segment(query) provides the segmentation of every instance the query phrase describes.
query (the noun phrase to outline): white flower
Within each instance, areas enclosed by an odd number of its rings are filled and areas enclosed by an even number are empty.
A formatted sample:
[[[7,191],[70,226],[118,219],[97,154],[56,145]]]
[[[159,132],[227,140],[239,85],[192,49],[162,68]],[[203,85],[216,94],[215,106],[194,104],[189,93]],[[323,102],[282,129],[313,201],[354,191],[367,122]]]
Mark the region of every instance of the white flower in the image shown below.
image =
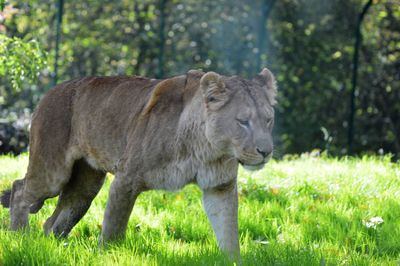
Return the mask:
[[[382,217],[376,216],[371,218],[367,221],[363,221],[363,223],[367,228],[371,228],[376,229],[378,225],[382,224],[383,222],[384,224],[384,221]]]
[[[267,245],[271,242],[264,240],[255,240],[255,243],[265,245]]]
[[[377,224],[380,224],[384,222],[384,221],[382,217],[378,217],[379,216],[375,217],[372,217],[370,220],[370,222]]]

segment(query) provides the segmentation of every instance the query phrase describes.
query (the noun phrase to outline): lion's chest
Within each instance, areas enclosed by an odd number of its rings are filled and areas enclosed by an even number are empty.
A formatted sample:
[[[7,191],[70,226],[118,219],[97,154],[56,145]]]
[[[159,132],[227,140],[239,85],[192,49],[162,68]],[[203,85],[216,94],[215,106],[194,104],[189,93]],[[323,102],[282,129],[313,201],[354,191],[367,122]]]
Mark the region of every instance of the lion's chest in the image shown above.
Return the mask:
[[[190,159],[186,159],[182,160],[177,160],[163,166],[146,172],[144,178],[146,185],[150,189],[161,189],[165,190],[174,191],[180,189],[189,183],[195,182],[196,171],[197,165]]]

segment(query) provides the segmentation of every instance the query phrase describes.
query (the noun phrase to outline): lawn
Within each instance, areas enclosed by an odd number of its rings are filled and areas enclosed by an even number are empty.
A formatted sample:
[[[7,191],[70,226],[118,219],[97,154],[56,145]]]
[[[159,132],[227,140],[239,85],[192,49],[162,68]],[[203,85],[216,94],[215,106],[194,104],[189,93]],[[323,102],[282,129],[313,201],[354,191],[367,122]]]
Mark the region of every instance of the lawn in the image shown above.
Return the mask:
[[[239,225],[242,265],[400,265],[400,163],[390,163],[390,157],[372,157],[336,159],[304,155],[271,162],[263,170],[256,172],[247,172],[240,168],[239,177]],[[227,258],[219,253],[212,231],[201,205],[201,191],[192,184],[179,192],[173,193],[161,191],[145,192],[139,198],[131,215],[126,239],[103,249],[97,246],[111,175],[87,214],[73,230],[67,240],[43,236],[42,225],[55,208],[56,199],[49,200],[38,214],[30,216],[31,230],[29,234],[9,231],[9,210],[0,207],[0,265],[195,265],[233,265]],[[18,157],[0,156],[0,190],[8,188],[13,180],[23,176],[27,163],[27,155]]]

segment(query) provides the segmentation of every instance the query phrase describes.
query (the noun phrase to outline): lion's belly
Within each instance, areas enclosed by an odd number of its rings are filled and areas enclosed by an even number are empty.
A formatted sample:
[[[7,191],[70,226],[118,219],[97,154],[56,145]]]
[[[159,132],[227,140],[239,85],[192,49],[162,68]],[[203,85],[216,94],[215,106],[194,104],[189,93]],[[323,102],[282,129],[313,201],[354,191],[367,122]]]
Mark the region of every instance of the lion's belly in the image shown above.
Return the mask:
[[[186,185],[186,184],[195,182],[196,176],[196,168],[195,164],[189,159],[185,160],[177,161],[170,163],[164,167],[157,168],[146,172],[144,177],[145,183],[148,189],[161,189],[170,191],[174,191],[180,189]]]

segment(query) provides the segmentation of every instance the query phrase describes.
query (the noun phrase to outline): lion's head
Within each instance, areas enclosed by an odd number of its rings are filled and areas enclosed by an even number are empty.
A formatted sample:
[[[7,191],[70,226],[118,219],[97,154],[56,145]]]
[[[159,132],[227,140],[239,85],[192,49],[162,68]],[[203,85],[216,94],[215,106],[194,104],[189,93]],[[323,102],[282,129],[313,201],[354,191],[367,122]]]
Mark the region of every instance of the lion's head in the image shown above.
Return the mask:
[[[200,80],[200,85],[203,93],[206,110],[206,119],[205,123],[207,139],[215,146],[227,153],[235,157],[246,169],[253,170],[261,169],[267,161],[271,158],[273,149],[272,130],[274,123],[274,111],[273,107],[275,103],[276,91],[275,79],[271,72],[265,68],[251,81],[236,76],[230,77],[225,77],[213,72],[206,73]]]

